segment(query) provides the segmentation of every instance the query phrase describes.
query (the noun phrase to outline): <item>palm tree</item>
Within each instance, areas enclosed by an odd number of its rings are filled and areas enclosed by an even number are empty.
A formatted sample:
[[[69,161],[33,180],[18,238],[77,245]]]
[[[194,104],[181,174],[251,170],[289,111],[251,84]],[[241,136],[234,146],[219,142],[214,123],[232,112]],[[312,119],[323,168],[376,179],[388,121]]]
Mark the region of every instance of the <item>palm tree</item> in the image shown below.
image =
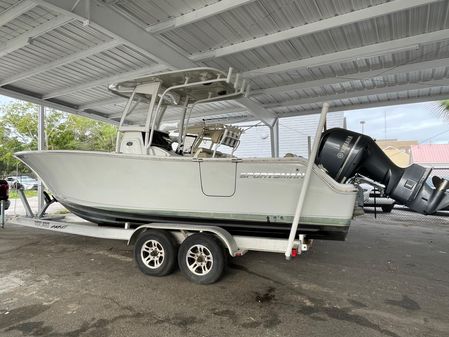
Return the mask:
[[[441,101],[440,106],[439,112],[440,112],[441,117],[447,120],[449,120],[449,99]]]
[[[449,99],[448,99],[446,100],[445,100],[441,102],[441,106],[444,108],[442,109],[449,110]]]

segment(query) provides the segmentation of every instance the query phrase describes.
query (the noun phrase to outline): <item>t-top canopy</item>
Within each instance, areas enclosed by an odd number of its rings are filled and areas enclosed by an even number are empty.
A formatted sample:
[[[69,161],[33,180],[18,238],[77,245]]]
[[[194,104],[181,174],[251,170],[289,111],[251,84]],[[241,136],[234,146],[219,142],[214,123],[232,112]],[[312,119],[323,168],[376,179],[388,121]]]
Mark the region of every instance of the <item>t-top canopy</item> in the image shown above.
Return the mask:
[[[227,95],[243,94],[246,89],[246,81],[239,81],[239,74],[232,75],[232,68],[226,73],[217,69],[204,67],[200,68],[196,68],[159,73],[109,85],[109,90],[118,95],[126,97],[130,97],[135,88],[142,85],[159,82],[160,86],[158,92],[159,97],[163,97],[165,105],[176,105],[180,104],[184,97],[188,97],[189,103],[193,103],[202,100],[214,101],[228,99]],[[140,93],[138,96],[145,99],[151,99],[150,95]]]

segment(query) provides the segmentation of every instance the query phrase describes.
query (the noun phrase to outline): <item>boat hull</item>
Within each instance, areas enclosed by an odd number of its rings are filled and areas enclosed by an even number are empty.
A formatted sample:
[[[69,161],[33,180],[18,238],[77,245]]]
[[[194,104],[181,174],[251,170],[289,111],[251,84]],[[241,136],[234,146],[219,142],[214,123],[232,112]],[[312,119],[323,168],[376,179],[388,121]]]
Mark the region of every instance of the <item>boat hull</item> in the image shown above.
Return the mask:
[[[40,151],[19,153],[15,155],[31,168],[43,181],[59,202],[81,217],[99,224],[122,225],[127,222],[135,225],[152,222],[167,222],[214,225],[222,227],[234,234],[247,235],[288,237],[307,162],[302,158],[274,159],[206,159],[198,160],[182,157],[153,157],[149,156],[77,151]],[[341,240],[346,236],[353,213],[356,192],[353,186],[336,183],[319,168],[315,166],[298,231],[312,238]]]

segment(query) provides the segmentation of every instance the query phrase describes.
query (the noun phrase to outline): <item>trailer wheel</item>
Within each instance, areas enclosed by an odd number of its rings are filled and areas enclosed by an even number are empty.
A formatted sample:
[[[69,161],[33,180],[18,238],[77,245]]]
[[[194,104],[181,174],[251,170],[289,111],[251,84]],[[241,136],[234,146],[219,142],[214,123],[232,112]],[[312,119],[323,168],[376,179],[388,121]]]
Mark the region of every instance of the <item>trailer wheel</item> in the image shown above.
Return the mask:
[[[200,233],[189,236],[183,241],[178,252],[178,262],[180,269],[187,278],[195,283],[204,284],[210,284],[216,282],[222,276],[226,262],[225,259],[225,254],[222,246],[218,239],[213,236]]]
[[[140,234],[134,247],[134,257],[139,268],[144,274],[152,276],[163,276],[167,275],[173,271],[176,264],[177,246],[173,237],[168,232],[157,230],[148,230]]]

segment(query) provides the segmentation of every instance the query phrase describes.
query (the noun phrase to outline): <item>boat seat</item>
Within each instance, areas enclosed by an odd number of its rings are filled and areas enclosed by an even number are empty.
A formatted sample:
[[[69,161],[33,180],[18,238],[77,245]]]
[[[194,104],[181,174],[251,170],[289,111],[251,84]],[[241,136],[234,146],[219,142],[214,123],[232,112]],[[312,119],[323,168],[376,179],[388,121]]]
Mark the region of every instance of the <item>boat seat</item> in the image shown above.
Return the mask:
[[[121,153],[136,154],[146,154],[145,143],[145,132],[133,131],[127,131],[122,133],[119,151]],[[157,156],[170,156],[173,151],[171,146],[171,142],[168,133],[163,132],[161,131],[155,130],[153,136],[152,143],[150,147],[150,153]]]
[[[284,155],[284,159],[285,158],[300,157],[298,155],[291,153],[287,153]]]
[[[171,141],[168,133],[162,131],[156,130],[154,130],[153,137],[151,144],[151,146],[153,146],[161,148],[167,151],[172,151],[172,146],[171,148],[172,141]],[[142,137],[144,143],[146,134],[145,132],[142,132]]]
[[[135,154],[144,154],[145,152],[145,147],[140,132],[128,131],[122,133],[121,138],[119,151],[120,153]]]
[[[159,147],[155,146],[151,146],[148,150],[148,154],[153,156],[162,157],[169,157],[177,155],[172,151],[171,152]]]

